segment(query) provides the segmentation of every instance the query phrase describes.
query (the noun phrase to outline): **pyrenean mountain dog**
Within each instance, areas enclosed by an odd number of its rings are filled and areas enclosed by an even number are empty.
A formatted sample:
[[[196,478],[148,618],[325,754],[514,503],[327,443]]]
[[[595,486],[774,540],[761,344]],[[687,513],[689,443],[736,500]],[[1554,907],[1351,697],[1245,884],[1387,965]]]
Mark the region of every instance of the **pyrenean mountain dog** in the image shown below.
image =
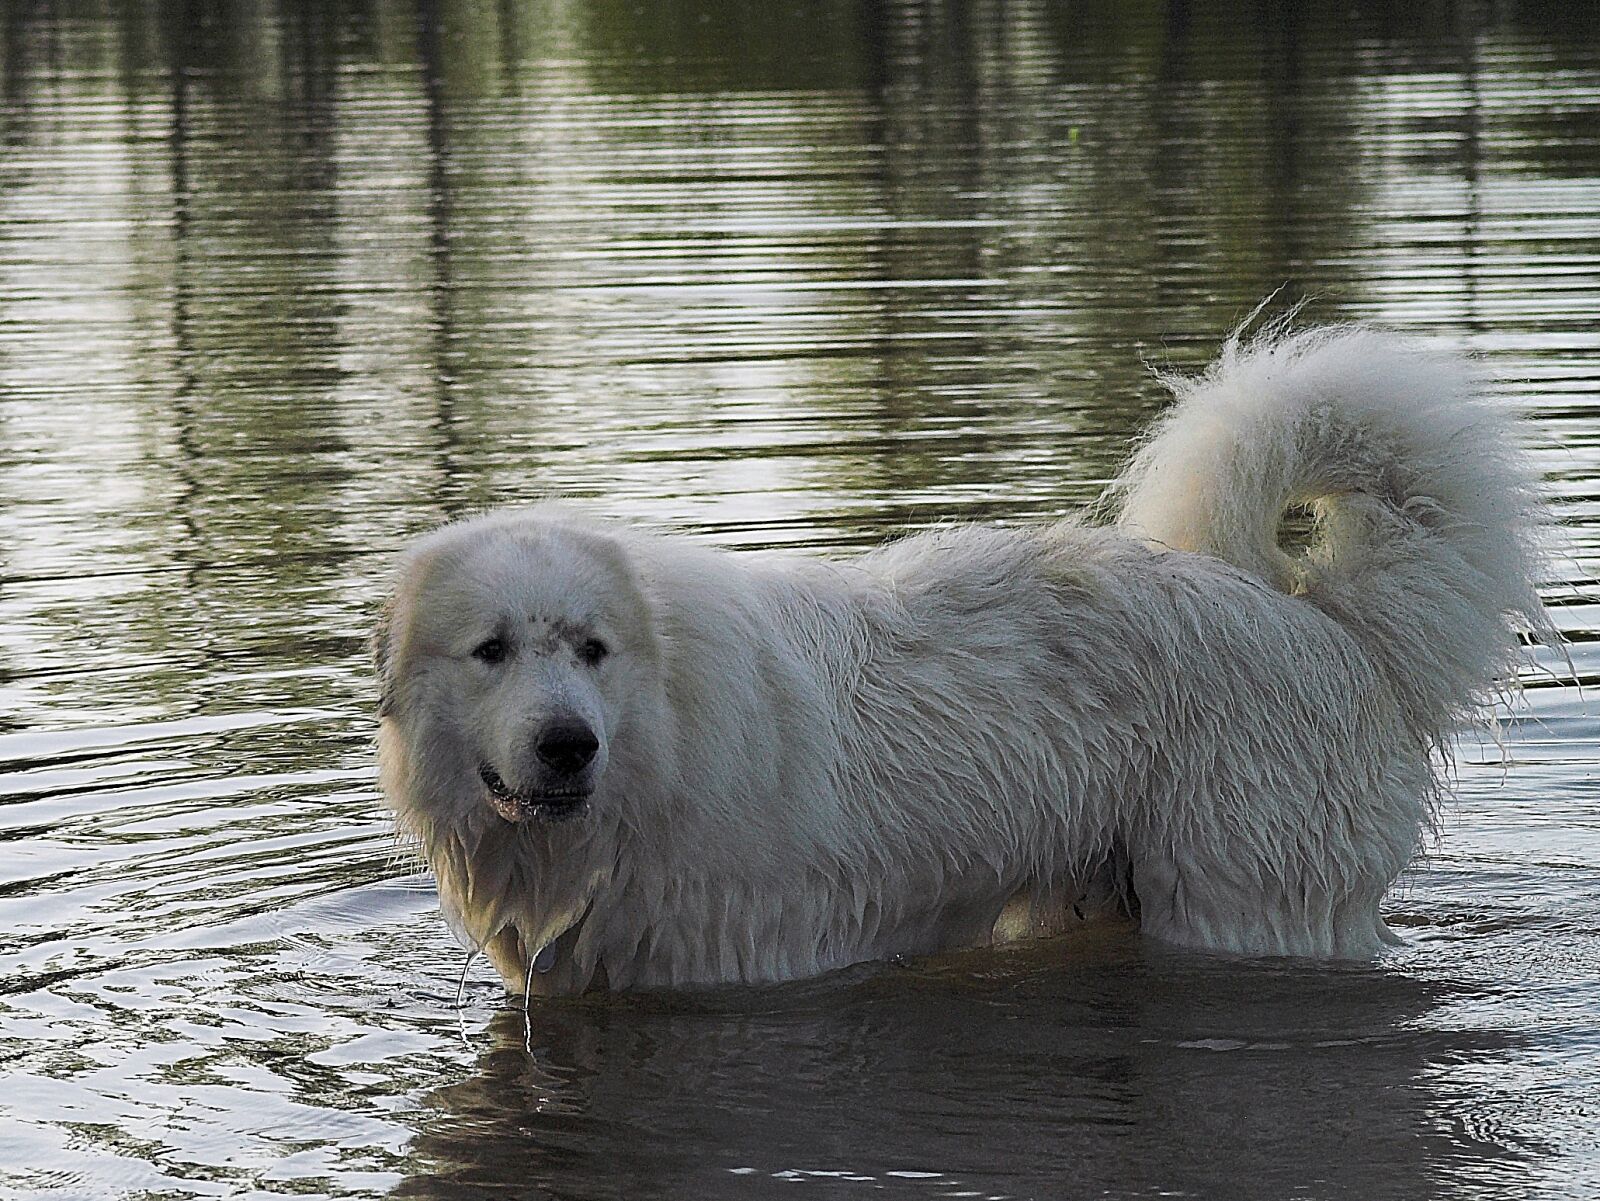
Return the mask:
[[[512,990],[545,993],[793,979],[872,959],[960,948],[1062,927],[1086,909],[1122,908],[1153,940],[1230,953],[1359,958],[1392,941],[1379,901],[1417,849],[1441,790],[1440,755],[1453,730],[1512,677],[1522,631],[1553,637],[1532,581],[1540,508],[1508,418],[1483,398],[1469,366],[1386,334],[1347,328],[1232,340],[1207,375],[1172,384],[1178,399],[1122,475],[1117,523],[940,528],[851,559],[732,553],[602,523],[553,506],[498,512],[446,526],[406,553],[375,643],[381,687],[380,768],[389,803],[436,873],[443,910],[460,937],[487,952]],[[1292,554],[1279,544],[1280,519],[1297,504],[1315,516],[1310,546]]]

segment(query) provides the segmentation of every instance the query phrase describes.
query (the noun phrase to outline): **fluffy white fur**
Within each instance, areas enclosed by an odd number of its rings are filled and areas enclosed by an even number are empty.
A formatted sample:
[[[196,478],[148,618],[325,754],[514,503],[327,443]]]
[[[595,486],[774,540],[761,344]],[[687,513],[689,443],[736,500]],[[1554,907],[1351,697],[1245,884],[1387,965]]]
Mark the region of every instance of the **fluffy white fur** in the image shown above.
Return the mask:
[[[1440,790],[1440,747],[1514,672],[1521,630],[1550,635],[1533,582],[1539,504],[1508,416],[1486,401],[1467,364],[1383,333],[1338,329],[1231,341],[1205,376],[1172,382],[1178,402],[1136,454],[1117,489],[1121,517],[1109,528],[1069,521],[1028,529],[947,527],[847,560],[728,553],[604,524],[552,507],[494,513],[435,531],[406,554],[376,644],[382,688],[381,771],[389,802],[436,872],[443,909],[460,936],[488,952],[513,991],[553,992],[794,979],[870,959],[956,948],[1064,925],[1086,909],[1127,908],[1154,940],[1231,953],[1364,958],[1391,940],[1379,901],[1416,851]],[[535,733],[563,714],[590,725],[599,744],[583,782],[588,801],[562,821],[538,801]],[[1294,556],[1279,548],[1279,521],[1288,505],[1310,505],[1317,521],[1310,551]],[[486,639],[501,640],[501,661],[474,656]],[[495,804],[484,781],[490,769],[506,786]]]

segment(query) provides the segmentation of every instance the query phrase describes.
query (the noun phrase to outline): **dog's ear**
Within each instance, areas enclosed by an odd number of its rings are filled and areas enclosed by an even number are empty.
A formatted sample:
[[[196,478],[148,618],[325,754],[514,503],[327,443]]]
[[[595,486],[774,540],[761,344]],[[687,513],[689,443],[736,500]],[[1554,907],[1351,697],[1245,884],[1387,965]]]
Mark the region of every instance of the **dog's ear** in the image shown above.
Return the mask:
[[[379,692],[378,716],[380,720],[390,716],[395,712],[397,701],[397,687],[393,659],[393,635],[395,620],[396,596],[391,593],[383,602],[371,639],[371,644]]]

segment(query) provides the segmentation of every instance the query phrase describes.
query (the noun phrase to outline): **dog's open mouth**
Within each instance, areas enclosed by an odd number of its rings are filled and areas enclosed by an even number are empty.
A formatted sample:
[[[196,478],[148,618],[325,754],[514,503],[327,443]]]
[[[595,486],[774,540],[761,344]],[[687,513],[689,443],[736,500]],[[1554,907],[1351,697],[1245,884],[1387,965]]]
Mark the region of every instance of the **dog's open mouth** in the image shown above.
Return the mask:
[[[490,803],[497,813],[508,821],[517,822],[533,817],[559,821],[576,815],[585,807],[589,795],[587,791],[573,790],[556,790],[522,793],[512,790],[493,768],[485,764],[479,766],[480,777],[486,789]]]

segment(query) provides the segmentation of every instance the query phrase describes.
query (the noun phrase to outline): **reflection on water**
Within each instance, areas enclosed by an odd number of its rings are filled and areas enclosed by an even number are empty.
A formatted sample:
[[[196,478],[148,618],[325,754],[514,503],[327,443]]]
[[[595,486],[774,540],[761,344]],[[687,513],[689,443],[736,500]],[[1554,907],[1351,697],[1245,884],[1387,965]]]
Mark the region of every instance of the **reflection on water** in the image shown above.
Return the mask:
[[[732,546],[850,547],[951,517],[1021,522],[1092,499],[1161,395],[1149,366],[1194,366],[1261,296],[1310,297],[1316,317],[1373,317],[1484,353],[1527,412],[1570,550],[1550,584],[1580,677],[1600,681],[1594,577],[1600,524],[1600,20],[1583,5],[1286,6],[893,0],[463,3],[69,3],[0,10],[0,841],[0,1191],[155,1197],[289,1191],[342,1195],[750,1196],[785,1187],[934,1196],[1496,1197],[1600,1190],[1600,838],[1593,703],[1540,676],[1506,744],[1464,747],[1461,798],[1439,847],[1389,906],[1412,946],[1374,968],[1332,970],[1168,958],[1133,945],[1057,946],[860,972],[787,989],[542,1006],[526,1025],[479,966],[454,1009],[460,961],[373,792],[366,633],[385,560],[412,533],[474,507],[555,493]]]
[[[517,1012],[497,1015],[470,1074],[430,1096],[402,1194],[450,1198],[492,1180],[523,1179],[535,1195],[562,1196],[571,1180],[627,1179],[645,1196],[740,1196],[744,1176],[823,1186],[830,1195],[881,1193],[906,1196],[1155,1195],[1282,1197],[1311,1182],[1334,1182],[1351,1196],[1431,1196],[1455,1173],[1488,1184],[1513,1180],[1523,1171],[1517,1151],[1490,1140],[1461,1139],[1428,1083],[1430,1071],[1455,1061],[1498,1064],[1515,1050],[1507,1033],[1457,1030],[1442,1034],[1407,1027],[1449,997],[1448,985],[1362,972],[1267,970],[1180,960],[1145,964],[1126,947],[1078,954],[1069,972],[1054,946],[1001,957],[964,957],[936,970],[886,973],[751,996],[548,1007],[530,1031]]]

